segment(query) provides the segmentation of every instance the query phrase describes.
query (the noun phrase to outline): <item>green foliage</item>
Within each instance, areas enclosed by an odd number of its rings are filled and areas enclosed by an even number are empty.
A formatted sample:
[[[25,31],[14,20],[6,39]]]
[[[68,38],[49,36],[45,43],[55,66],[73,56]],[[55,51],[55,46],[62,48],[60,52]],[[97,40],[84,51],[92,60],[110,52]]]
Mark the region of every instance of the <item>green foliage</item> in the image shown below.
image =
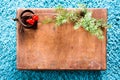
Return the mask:
[[[59,8],[55,10],[59,13],[58,14],[56,17],[55,22],[57,26],[59,26],[63,24],[68,22],[69,21],[68,18],[69,17],[67,11],[61,8]]]
[[[56,26],[58,26],[58,27],[66,23],[72,22],[73,24],[74,22],[74,29],[76,30],[80,28],[81,27],[82,27],[87,31],[91,33],[91,34],[96,36],[99,38],[97,39],[102,39],[104,38],[103,33],[103,28],[109,28],[109,26],[106,22],[101,19],[98,20],[92,17],[92,12],[91,12],[87,10],[85,5],[81,4],[79,4],[79,6],[81,9],[81,11],[79,12],[75,10],[69,11],[68,10],[63,8],[60,6],[56,8],[56,12],[58,13],[55,18],[54,21],[51,21],[53,20],[48,18],[48,20],[44,22],[48,22],[46,23],[51,22],[55,22]]]
[[[79,29],[80,25],[81,26],[87,31],[94,35],[96,35],[99,39],[103,39],[104,36],[103,35],[102,27],[106,27],[108,25],[104,26],[106,24],[101,20],[96,20],[96,19],[91,17],[92,15],[92,13],[91,12],[87,12],[84,17],[83,17],[75,23],[74,28],[75,29]]]
[[[60,5],[57,9],[56,7],[56,12],[59,14],[57,15],[55,20],[56,26],[59,26],[65,23],[74,22],[76,22],[78,18],[78,15],[76,11],[69,11],[69,13],[67,9],[63,9]]]

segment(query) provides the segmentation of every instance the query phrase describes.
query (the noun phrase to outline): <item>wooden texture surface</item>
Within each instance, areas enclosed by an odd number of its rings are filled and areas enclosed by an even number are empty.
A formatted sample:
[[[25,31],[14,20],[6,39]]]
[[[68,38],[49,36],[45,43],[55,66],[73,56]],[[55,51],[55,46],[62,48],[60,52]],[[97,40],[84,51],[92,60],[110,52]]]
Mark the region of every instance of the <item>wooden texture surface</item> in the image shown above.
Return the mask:
[[[105,38],[102,40],[98,40],[97,37],[90,34],[82,28],[75,30],[73,28],[73,24],[65,24],[62,26],[56,29],[54,29],[54,23],[46,24],[41,24],[41,21],[46,18],[49,17],[53,17],[56,15],[55,10],[56,9],[42,9],[38,8],[36,9],[30,9],[32,10],[36,13],[35,14],[39,15],[39,18],[38,25],[36,30],[32,29],[24,29],[24,32],[21,32],[21,25],[18,21],[17,24],[17,68],[20,69],[31,69],[35,70],[39,69],[43,70],[47,69],[56,70],[64,70],[62,69],[71,70],[78,70],[76,69],[83,70],[105,70],[106,68],[106,30],[104,30],[104,34]],[[93,17],[97,19],[103,18],[103,19],[107,21],[107,10],[105,9],[88,9],[93,12]],[[24,9],[18,9],[17,12],[17,16],[18,18],[20,14]],[[72,9],[67,9],[70,10],[74,10]]]

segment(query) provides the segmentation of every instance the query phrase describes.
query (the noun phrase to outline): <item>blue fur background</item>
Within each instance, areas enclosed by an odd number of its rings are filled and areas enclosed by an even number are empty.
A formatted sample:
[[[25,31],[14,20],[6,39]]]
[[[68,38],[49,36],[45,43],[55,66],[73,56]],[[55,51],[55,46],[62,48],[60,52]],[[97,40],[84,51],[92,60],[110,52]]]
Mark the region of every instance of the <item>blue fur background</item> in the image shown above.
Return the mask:
[[[0,0],[0,80],[120,80],[120,0]],[[66,8],[76,8],[79,2],[87,5],[87,7],[92,8],[107,8],[108,10],[108,23],[111,24],[112,24],[112,28],[108,29],[107,38],[108,36],[107,51],[107,70],[105,71],[20,71],[16,69],[16,23],[10,19],[16,17],[16,9],[19,8],[51,8],[56,6],[60,4]]]

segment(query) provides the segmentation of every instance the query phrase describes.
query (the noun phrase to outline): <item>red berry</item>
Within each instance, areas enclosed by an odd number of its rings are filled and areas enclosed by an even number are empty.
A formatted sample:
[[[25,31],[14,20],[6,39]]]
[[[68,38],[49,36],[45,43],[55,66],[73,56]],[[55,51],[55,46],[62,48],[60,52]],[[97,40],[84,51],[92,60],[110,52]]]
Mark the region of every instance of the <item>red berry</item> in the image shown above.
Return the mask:
[[[33,25],[35,21],[36,20],[30,19],[28,19],[25,21],[31,25]]]
[[[37,15],[33,15],[32,18],[33,20],[38,21],[38,16]]]

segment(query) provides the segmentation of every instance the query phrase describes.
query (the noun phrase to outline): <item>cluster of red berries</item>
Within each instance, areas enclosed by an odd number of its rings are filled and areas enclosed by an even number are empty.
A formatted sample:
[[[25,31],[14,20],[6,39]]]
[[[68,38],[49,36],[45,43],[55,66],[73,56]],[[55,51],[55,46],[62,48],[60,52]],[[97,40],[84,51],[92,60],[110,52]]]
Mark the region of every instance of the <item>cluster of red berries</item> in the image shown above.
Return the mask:
[[[38,21],[38,16],[36,15],[32,15],[32,18],[26,20],[27,23],[31,25],[34,25],[35,21]]]

